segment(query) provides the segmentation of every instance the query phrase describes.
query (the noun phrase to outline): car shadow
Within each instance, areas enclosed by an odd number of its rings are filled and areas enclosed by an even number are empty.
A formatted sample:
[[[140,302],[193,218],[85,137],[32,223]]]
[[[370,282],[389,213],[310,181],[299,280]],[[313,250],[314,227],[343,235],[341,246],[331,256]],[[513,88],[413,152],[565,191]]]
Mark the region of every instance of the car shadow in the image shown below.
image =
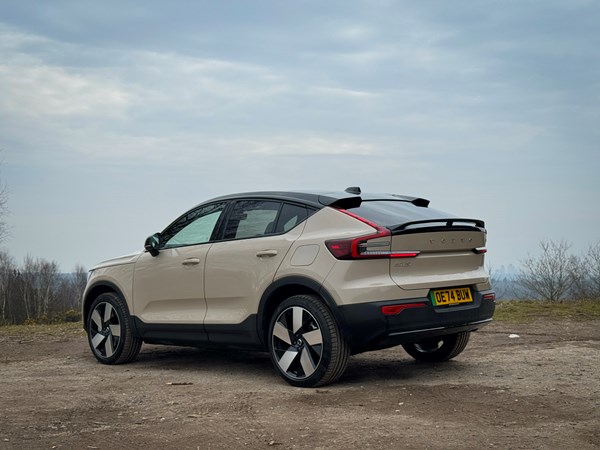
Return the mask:
[[[150,369],[176,371],[194,373],[235,374],[237,373],[247,375],[249,370],[257,379],[279,379],[274,369],[268,353],[233,349],[210,349],[187,347],[145,345],[133,366],[142,370]],[[334,384],[340,386],[349,386],[384,381],[412,382],[416,380],[431,381],[456,377],[460,372],[471,369],[472,365],[465,361],[453,360],[442,363],[425,363],[415,361],[399,349],[389,349],[381,351],[371,352],[350,357],[345,374]]]

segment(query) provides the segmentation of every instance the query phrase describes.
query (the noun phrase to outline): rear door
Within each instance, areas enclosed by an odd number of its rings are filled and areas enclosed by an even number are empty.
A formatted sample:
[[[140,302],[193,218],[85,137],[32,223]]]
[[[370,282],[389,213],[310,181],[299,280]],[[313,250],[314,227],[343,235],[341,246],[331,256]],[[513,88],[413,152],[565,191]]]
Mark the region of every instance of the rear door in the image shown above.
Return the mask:
[[[294,241],[301,235],[307,213],[306,207],[269,200],[237,200],[224,224],[220,242],[215,242],[208,253],[205,274],[205,286],[207,309],[205,326],[212,340],[226,339],[226,330],[218,327],[222,325],[240,324],[252,314],[256,314],[261,295],[274,278],[276,272]]]

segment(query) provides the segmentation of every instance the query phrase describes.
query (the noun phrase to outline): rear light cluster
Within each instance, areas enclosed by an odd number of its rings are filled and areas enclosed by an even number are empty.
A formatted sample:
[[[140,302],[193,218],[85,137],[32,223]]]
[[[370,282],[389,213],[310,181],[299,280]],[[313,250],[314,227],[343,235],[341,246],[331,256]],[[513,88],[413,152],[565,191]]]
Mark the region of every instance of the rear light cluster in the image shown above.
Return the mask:
[[[383,315],[396,315],[407,309],[419,308],[427,306],[425,302],[418,302],[414,303],[409,303],[393,305],[383,306],[381,307],[381,311]]]
[[[382,247],[390,248],[391,244],[391,232],[386,228],[382,227],[375,223],[341,208],[339,211],[348,215],[370,226],[375,229],[375,233],[369,235],[346,239],[332,240],[326,241],[325,244],[334,257],[341,260],[364,259],[413,258],[419,255],[420,251],[403,251],[373,250],[373,248]],[[388,238],[388,241],[369,242],[381,238]]]

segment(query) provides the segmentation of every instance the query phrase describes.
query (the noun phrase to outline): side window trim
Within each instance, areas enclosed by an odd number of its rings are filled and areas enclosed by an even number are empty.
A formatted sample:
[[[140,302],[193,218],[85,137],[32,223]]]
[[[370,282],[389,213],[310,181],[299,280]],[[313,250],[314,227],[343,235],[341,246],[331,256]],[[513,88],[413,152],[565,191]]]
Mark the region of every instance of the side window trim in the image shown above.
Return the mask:
[[[258,198],[248,197],[250,198],[236,199],[228,202],[216,226],[211,239],[212,242],[220,241],[221,242],[225,242],[255,238],[259,237],[231,238],[224,239],[224,235],[227,223],[231,216],[236,204],[239,202],[256,200],[267,201],[279,201],[280,205],[275,220],[275,229],[278,229],[283,209],[285,205],[289,205],[306,208],[307,213],[306,217],[301,221],[294,225],[290,230],[267,234],[261,237],[275,236],[284,234],[290,231],[305,221],[318,211],[318,209],[299,202],[275,200],[268,198]]]
[[[211,242],[222,241],[225,230],[225,226],[233,210],[235,204],[237,200],[227,201],[220,218],[215,227],[213,231],[213,235],[211,237]]]

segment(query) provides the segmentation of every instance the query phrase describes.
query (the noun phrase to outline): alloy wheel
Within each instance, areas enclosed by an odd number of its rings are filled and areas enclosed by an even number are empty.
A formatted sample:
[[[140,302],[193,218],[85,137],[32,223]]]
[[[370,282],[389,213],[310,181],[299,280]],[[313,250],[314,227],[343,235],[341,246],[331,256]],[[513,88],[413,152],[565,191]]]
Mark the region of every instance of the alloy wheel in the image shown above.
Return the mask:
[[[272,346],[276,363],[285,375],[294,380],[302,380],[311,376],[319,365],[323,352],[323,335],[316,319],[308,310],[300,306],[292,306],[282,311],[275,321],[272,332]]]
[[[91,346],[96,354],[102,358],[109,358],[113,356],[119,345],[121,340],[121,325],[119,315],[113,305],[107,302],[100,302],[95,307],[90,317],[89,330],[90,328],[90,340]]]

